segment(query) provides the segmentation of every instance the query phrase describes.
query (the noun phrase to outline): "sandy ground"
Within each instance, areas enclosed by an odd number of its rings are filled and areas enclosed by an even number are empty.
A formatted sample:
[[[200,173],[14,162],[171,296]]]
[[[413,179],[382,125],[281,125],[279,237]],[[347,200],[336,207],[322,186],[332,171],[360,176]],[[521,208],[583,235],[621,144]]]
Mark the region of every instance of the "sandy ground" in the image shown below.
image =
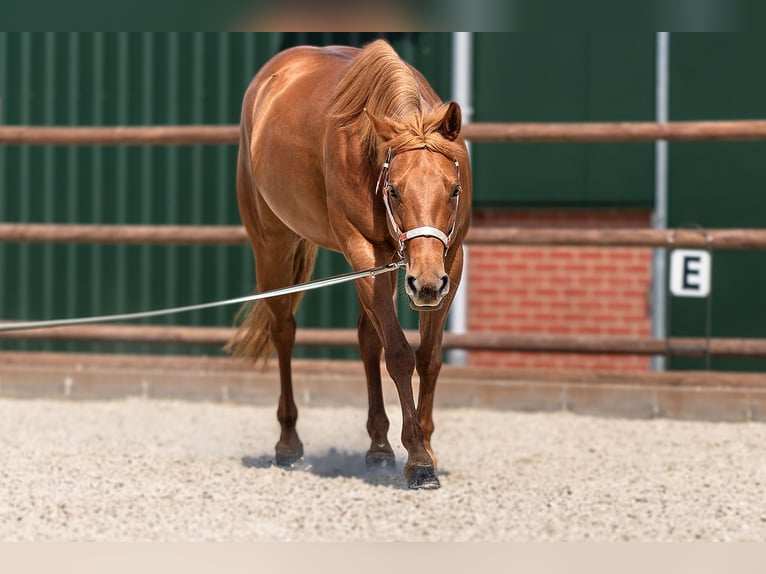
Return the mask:
[[[594,418],[563,413],[532,414],[463,409],[437,410],[434,446],[440,458],[440,491],[407,491],[401,471],[406,451],[394,440],[398,470],[369,473],[362,462],[367,445],[364,409],[303,407],[298,425],[307,451],[302,467],[289,471],[274,467],[272,450],[278,431],[273,408],[139,399],[104,402],[79,402],[4,399],[0,401],[0,540],[69,541],[549,541],[594,540],[683,541],[766,540],[766,425]],[[401,421],[397,409],[391,409],[392,439],[398,438]]]

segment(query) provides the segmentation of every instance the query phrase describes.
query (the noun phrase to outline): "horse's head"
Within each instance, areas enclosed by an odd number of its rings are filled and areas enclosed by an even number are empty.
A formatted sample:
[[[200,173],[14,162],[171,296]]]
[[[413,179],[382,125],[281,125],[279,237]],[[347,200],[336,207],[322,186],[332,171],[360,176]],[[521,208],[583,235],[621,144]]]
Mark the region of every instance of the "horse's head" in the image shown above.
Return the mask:
[[[378,192],[382,197],[386,209],[389,231],[406,263],[405,289],[412,307],[418,310],[439,310],[450,288],[450,280],[445,270],[445,260],[450,249],[455,249],[455,230],[460,223],[458,219],[462,188],[460,164],[458,158],[466,157],[464,145],[457,145],[461,124],[460,108],[455,102],[440,107],[414,127],[411,123],[370,116],[386,154],[378,181]],[[464,200],[464,209],[471,205]]]

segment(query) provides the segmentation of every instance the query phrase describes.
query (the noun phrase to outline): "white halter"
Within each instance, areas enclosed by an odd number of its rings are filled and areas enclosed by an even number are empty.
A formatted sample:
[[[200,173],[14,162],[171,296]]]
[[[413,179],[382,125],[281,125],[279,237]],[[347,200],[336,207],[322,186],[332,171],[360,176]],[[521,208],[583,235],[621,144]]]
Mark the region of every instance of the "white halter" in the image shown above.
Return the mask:
[[[388,174],[392,158],[392,150],[388,148],[386,160],[383,164],[380,174],[377,181],[375,190],[376,196],[381,186],[382,181],[383,199],[389,221],[395,237],[399,244],[398,254],[401,258],[405,246],[405,242],[416,237],[428,236],[437,238],[443,243],[445,257],[449,248],[456,225],[458,202],[459,204],[459,194],[456,198],[455,215],[451,225],[447,233],[437,228],[430,226],[422,226],[406,231],[402,231],[396,221],[389,200],[389,194],[391,187],[388,181]],[[459,161],[453,160],[457,170],[458,182],[460,181]]]

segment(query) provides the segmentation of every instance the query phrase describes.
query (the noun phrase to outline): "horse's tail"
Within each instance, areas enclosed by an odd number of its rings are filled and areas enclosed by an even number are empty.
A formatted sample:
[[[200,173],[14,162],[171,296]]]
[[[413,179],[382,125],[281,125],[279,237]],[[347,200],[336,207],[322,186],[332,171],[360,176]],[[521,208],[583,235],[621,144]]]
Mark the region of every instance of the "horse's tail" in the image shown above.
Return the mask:
[[[270,358],[274,351],[269,329],[270,314],[265,300],[259,300],[254,302],[245,303],[238,312],[235,319],[235,323],[240,323],[239,327],[224,348],[229,354],[238,357],[250,358],[256,362],[262,359],[265,363]],[[296,253],[293,262],[293,285],[309,281],[313,272],[318,249],[316,245],[305,239],[301,239],[296,249]],[[303,292],[284,296],[292,298],[292,312],[295,313],[303,296]]]

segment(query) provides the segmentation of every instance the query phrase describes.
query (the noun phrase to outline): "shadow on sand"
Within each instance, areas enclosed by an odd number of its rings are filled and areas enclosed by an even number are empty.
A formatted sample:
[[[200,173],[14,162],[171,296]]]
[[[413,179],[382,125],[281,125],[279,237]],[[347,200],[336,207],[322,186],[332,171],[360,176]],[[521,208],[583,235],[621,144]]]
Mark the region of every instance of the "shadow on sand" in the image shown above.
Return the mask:
[[[335,449],[331,449],[325,453],[318,455],[307,455],[300,461],[283,470],[290,472],[308,472],[323,478],[351,478],[361,480],[370,485],[385,487],[401,490],[407,490],[400,462],[395,467],[375,468],[367,468],[364,452],[340,452]],[[243,465],[247,468],[264,469],[276,467],[273,455],[263,455],[256,457],[246,456],[241,459]],[[439,470],[437,474],[441,477],[449,474]]]

